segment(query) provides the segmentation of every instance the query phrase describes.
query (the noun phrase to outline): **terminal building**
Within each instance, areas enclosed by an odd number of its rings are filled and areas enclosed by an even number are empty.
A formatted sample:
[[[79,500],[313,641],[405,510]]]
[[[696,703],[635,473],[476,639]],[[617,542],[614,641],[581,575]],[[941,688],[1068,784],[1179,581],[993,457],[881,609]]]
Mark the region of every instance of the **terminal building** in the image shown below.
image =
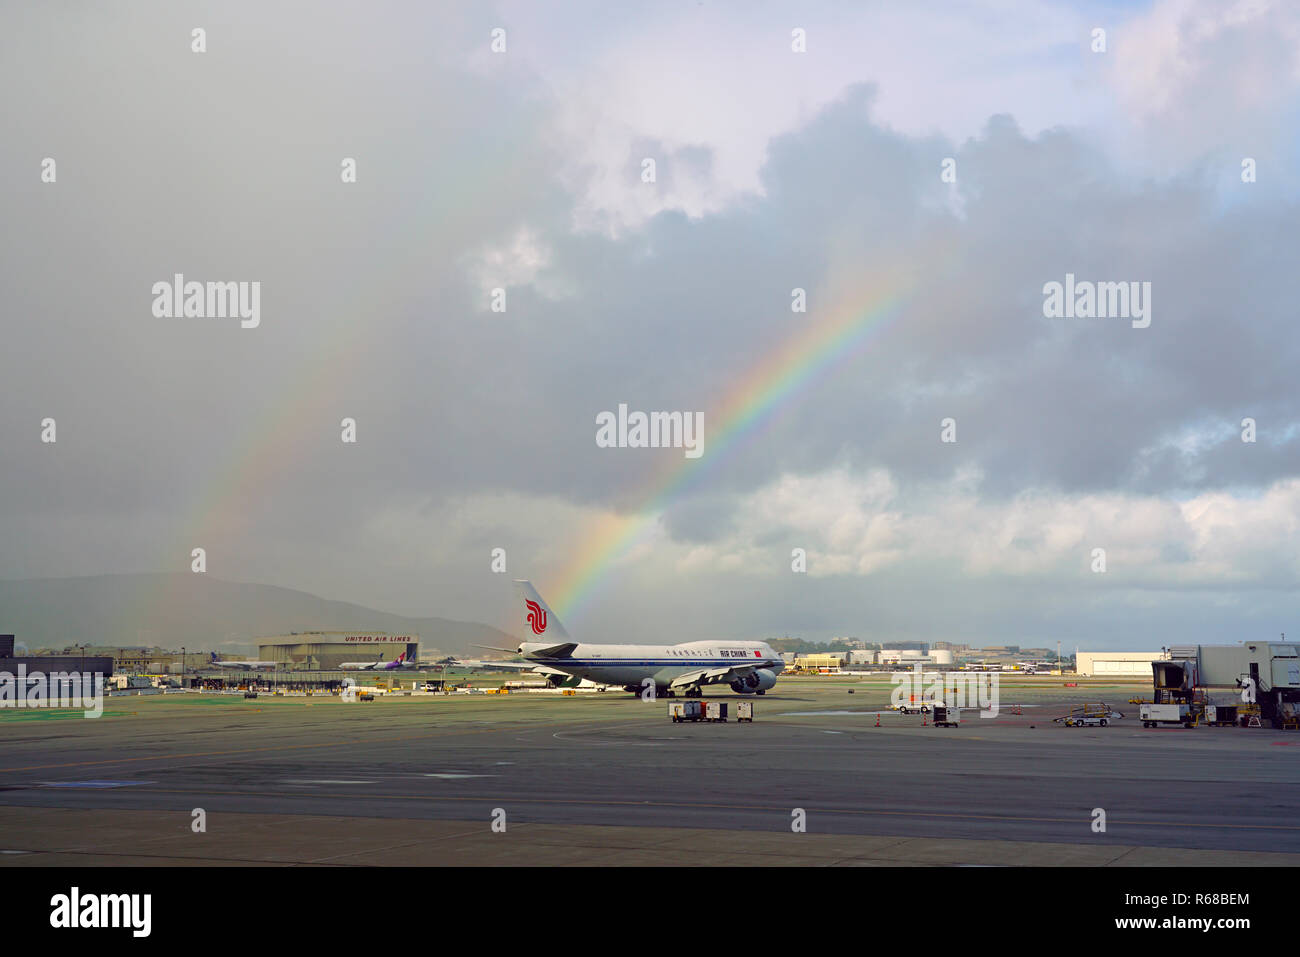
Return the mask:
[[[0,635],[0,679],[12,681],[20,674],[27,676],[29,682],[49,681],[51,685],[57,680],[72,673],[95,676],[96,685],[100,685],[113,674],[114,661],[111,657],[91,655],[63,655],[15,656],[15,635]]]
[[[258,660],[275,662],[285,670],[336,670],[344,663],[371,662],[392,662],[405,653],[407,660],[418,660],[419,637],[414,635],[393,635],[383,632],[337,631],[312,631],[260,638]]]
[[[1076,658],[1076,671],[1079,676],[1096,677],[1153,678],[1152,662],[1163,659],[1161,652],[1085,652],[1079,651]]]

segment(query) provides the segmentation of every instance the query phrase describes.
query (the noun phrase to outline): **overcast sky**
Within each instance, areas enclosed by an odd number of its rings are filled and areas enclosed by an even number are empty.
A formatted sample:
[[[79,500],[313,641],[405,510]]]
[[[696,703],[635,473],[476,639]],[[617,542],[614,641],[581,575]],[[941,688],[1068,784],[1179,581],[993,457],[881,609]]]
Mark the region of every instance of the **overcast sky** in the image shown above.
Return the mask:
[[[1147,650],[1172,642],[1299,636],[1300,428],[1296,275],[1300,274],[1300,7],[1288,2],[989,3],[538,3],[8,3],[0,14],[1,383],[0,578],[185,570],[201,546],[212,576],[292,587],[404,614],[479,620],[518,630],[505,580],[526,576],[549,598],[582,572],[592,535],[614,518],[644,523],[644,534],[591,562],[603,570],[565,624],[581,640],[654,640],[801,635]],[[867,315],[886,296],[899,301],[729,441],[712,415],[750,383],[780,382],[783,358],[850,306]],[[703,457],[693,465],[679,449],[598,448],[595,416],[618,407],[704,412]],[[261,322],[154,316],[152,286],[180,272],[188,280],[261,282]],[[1045,318],[1043,286],[1078,280],[1151,283],[1149,327],[1118,318]],[[340,441],[342,418],[357,420],[357,443]],[[506,549],[507,574],[492,573],[491,549]],[[806,289],[807,312],[791,311],[793,288]],[[45,418],[57,421],[57,442],[40,441]],[[356,159],[356,183],[342,182],[343,159]],[[807,572],[792,571],[794,548],[806,549]],[[494,287],[506,289],[505,312],[490,309]],[[955,420],[956,442],[940,441],[943,419]]]

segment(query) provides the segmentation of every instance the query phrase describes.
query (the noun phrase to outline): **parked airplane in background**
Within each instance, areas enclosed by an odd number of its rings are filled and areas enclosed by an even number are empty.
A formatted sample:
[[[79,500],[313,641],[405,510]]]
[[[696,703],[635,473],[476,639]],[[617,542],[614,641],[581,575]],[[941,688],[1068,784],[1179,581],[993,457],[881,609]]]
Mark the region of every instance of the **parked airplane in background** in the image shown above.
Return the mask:
[[[404,651],[395,661],[387,662],[380,661],[366,662],[344,662],[339,665],[340,670],[389,670],[414,668],[416,663],[414,660],[406,661],[407,656]]]
[[[528,581],[514,582],[522,616],[536,640],[526,640],[515,649],[493,649],[521,655],[534,672],[545,675],[555,684],[565,684],[567,679],[585,679],[602,684],[621,685],[629,692],[642,693],[652,681],[658,696],[674,697],[679,692],[688,697],[700,697],[705,684],[726,684],[739,694],[762,694],[774,684],[785,663],[765,641],[700,641],[671,645],[587,644],[573,642],[558,618]],[[508,662],[495,662],[499,666],[510,666]]]
[[[275,668],[278,663],[274,661],[226,660],[219,659],[213,651],[210,655],[210,665],[222,668],[231,668],[243,670],[249,670]]]

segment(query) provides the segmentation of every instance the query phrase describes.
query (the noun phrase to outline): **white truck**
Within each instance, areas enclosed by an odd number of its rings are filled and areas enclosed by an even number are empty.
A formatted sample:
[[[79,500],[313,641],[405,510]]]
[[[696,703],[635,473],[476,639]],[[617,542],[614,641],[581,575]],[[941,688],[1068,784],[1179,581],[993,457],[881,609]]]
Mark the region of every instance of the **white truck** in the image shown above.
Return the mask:
[[[897,711],[902,714],[911,714],[915,713],[928,714],[936,706],[936,702],[932,700],[922,698],[919,702],[913,699],[908,702],[902,703],[895,706]],[[938,705],[942,706],[941,701]]]
[[[1189,728],[1195,724],[1195,717],[1189,704],[1183,703],[1142,703],[1140,707],[1139,717],[1144,728],[1154,728],[1162,724],[1179,724]]]

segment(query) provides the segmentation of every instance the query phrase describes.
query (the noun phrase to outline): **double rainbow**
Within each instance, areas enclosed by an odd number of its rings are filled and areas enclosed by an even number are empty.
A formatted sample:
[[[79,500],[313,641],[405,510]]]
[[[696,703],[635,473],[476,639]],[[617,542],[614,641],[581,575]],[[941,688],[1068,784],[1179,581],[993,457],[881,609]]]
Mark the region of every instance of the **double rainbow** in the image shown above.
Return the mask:
[[[695,460],[663,454],[661,466],[636,499],[645,503],[632,514],[609,514],[594,520],[558,581],[552,608],[567,619],[578,617],[596,589],[623,557],[651,534],[668,506],[699,484],[733,453],[774,418],[776,412],[792,407],[811,385],[833,374],[836,367],[853,358],[899,314],[915,283],[901,271],[876,273],[840,295],[820,319],[796,314],[792,319],[802,327],[747,371],[703,417],[704,454]]]

